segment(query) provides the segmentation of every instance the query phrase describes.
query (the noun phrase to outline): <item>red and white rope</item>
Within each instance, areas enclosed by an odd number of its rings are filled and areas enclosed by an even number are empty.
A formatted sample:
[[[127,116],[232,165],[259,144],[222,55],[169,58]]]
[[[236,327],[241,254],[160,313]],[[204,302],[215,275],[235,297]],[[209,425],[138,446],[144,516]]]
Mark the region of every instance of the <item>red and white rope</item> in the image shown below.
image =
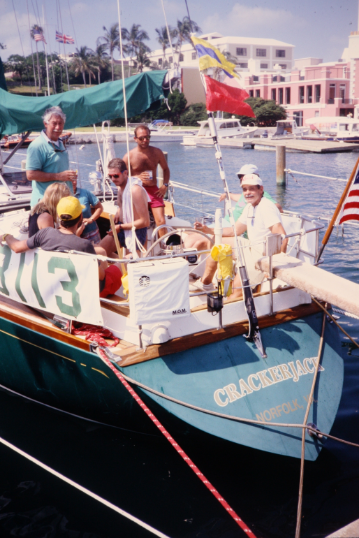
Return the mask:
[[[251,538],[257,538],[254,534],[241,518],[236,513],[219,493],[182,449],[160,422],[158,420],[136,392],[132,388],[124,378],[122,374],[106,356],[100,348],[98,351],[102,359],[113,372],[143,410],[175,449],[182,458],[214,496],[244,532]]]

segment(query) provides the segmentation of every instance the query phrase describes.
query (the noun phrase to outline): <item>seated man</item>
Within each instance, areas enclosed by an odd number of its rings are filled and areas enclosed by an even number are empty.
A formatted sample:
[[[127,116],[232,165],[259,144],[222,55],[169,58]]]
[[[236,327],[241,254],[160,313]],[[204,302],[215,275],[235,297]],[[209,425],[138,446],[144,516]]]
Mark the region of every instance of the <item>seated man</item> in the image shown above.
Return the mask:
[[[233,215],[235,222],[240,217],[246,205],[245,197],[244,197],[243,193],[229,193],[230,198],[232,201],[236,201],[235,207],[233,209]],[[257,166],[252,164],[246,164],[241,167],[237,174],[240,184],[244,175],[253,174],[259,175],[259,171]],[[276,205],[280,212],[283,212],[281,205],[277,203],[270,195],[270,194],[264,191],[263,196],[274,203]],[[226,197],[225,193],[220,195],[219,202],[223,201]],[[226,221],[230,224],[229,216],[224,217]]]
[[[2,238],[15,253],[21,253],[39,247],[47,251],[65,251],[74,250],[91,254],[96,254],[94,247],[90,241],[77,236],[76,231],[81,226],[83,218],[83,208],[78,199],[72,196],[68,196],[61,199],[57,206],[57,212],[60,223],[59,229],[48,227],[40,230],[34,235],[26,240],[17,240],[10,234],[4,234]],[[108,267],[106,262],[99,261],[100,298],[112,294],[120,288],[122,274],[118,265],[112,265]]]
[[[119,206],[115,216],[116,229],[121,247],[126,248],[131,252],[133,243],[132,230],[134,227],[138,241],[141,245],[146,246],[147,236],[147,228],[150,223],[148,208],[148,197],[140,179],[136,177],[131,177],[131,189],[126,164],[122,159],[116,158],[110,161],[108,165],[108,176],[118,188],[118,197],[117,202]],[[108,257],[114,257],[112,253],[116,253],[116,246],[112,231],[111,229],[105,238],[101,241],[100,246],[106,250]],[[131,194],[133,205],[131,209]],[[137,242],[135,249],[139,250]]]
[[[235,224],[237,237],[247,231],[249,240],[249,244],[243,239],[242,244],[249,247],[243,249],[249,279],[252,286],[259,284],[264,278],[263,273],[255,268],[255,262],[264,255],[264,243],[267,236],[273,233],[279,233],[285,235],[285,231],[282,222],[278,208],[270,201],[263,197],[263,184],[261,179],[255,174],[248,174],[243,177],[241,184],[244,196],[247,204],[242,214]],[[213,290],[212,281],[218,264],[209,256],[207,259],[205,271],[201,280],[195,284],[196,287],[207,291]],[[230,244],[233,248],[234,256],[236,251],[235,248],[234,233],[232,227],[222,229],[223,243]],[[196,222],[194,227],[208,234],[213,234],[215,230]],[[235,289],[233,293],[230,297],[232,299],[242,297],[242,289]],[[239,288],[241,285],[240,275],[236,275],[233,288]],[[286,252],[288,239],[285,239],[282,244],[281,251]]]

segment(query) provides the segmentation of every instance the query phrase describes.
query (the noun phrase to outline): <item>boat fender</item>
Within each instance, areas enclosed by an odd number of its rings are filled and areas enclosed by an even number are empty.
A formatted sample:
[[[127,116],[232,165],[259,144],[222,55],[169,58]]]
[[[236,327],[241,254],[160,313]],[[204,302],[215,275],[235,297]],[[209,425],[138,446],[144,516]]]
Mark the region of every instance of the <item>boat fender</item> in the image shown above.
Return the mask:
[[[156,325],[156,326],[152,328],[152,343],[155,344],[159,344],[167,342],[170,338],[170,335],[167,327],[163,325]]]

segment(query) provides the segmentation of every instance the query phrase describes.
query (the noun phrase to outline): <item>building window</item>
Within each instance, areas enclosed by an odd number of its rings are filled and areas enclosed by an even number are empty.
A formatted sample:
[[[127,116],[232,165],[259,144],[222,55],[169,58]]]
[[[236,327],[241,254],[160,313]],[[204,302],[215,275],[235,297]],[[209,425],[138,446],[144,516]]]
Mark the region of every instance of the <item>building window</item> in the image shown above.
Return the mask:
[[[272,100],[276,101],[276,89],[272,89],[271,92],[271,96]]]
[[[312,86],[307,86],[307,103],[311,103],[313,102],[312,93]]]
[[[334,102],[335,95],[336,93],[336,85],[334,84],[330,84],[329,91],[329,100],[332,100]]]
[[[286,56],[285,51],[286,50],[276,50],[276,57],[279,58],[284,58]]]
[[[278,91],[278,96],[279,104],[283,104],[283,88],[279,88]]]
[[[302,127],[303,125],[303,111],[299,111],[297,112],[293,112],[293,118],[296,122],[298,127]]]
[[[340,97],[341,97],[343,104],[345,101],[345,95],[346,85],[344,84],[340,84],[340,90],[339,88],[340,93]]]
[[[237,65],[241,68],[248,68],[248,63],[240,63]]]
[[[266,57],[266,49],[256,49],[256,56],[259,57]]]
[[[287,69],[287,65],[285,64],[279,64],[282,70],[283,68],[284,70]]]
[[[302,87],[299,87],[299,103],[304,103],[304,86],[300,86]]]
[[[249,96],[252,97],[254,97],[254,93],[253,90],[250,90],[249,92]]]
[[[184,61],[184,55],[181,53],[179,56],[179,61],[182,62]]]
[[[256,90],[256,97],[260,97],[260,90]]]
[[[266,63],[261,63],[260,66],[261,69],[268,69],[268,64]]]
[[[318,103],[320,102],[321,92],[321,85],[315,85],[315,102]]]
[[[291,98],[291,89],[292,88],[288,87],[285,89],[286,97],[286,104],[290,104]]]
[[[314,117],[319,117],[319,111],[315,111]]]
[[[247,56],[247,49],[245,48],[238,48],[237,46],[236,51],[237,56]]]
[[[173,62],[173,58],[171,55],[169,58],[169,63],[172,63]]]
[[[162,58],[159,58],[158,63],[160,65],[162,65]]]
[[[192,52],[192,60],[196,60],[196,55],[197,57],[196,53],[197,52]]]

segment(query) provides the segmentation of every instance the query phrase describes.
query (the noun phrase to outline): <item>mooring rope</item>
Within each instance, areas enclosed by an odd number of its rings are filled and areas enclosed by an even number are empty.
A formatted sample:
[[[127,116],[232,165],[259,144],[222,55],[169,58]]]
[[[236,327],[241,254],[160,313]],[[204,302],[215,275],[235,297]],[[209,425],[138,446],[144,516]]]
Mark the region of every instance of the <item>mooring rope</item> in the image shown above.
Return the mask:
[[[340,314],[345,315],[354,319],[359,320],[359,317],[346,311],[333,307],[332,308],[333,312],[339,313]]]
[[[111,509],[123,516],[157,536],[161,538],[169,538],[168,536],[132,515],[84,487],[35,458],[4,439],[0,437],[0,443],[7,447],[43,469],[70,485]]]
[[[97,349],[100,356],[105,363],[112,371],[135,400],[138,404],[175,449],[182,458],[214,496],[220,503],[239,526],[247,535],[253,538],[256,538],[254,534],[241,518],[236,513],[203,474],[177,443],[169,433],[153,414],[137,393],[136,393],[125,379],[123,375],[112,363],[106,356],[102,349]]]

